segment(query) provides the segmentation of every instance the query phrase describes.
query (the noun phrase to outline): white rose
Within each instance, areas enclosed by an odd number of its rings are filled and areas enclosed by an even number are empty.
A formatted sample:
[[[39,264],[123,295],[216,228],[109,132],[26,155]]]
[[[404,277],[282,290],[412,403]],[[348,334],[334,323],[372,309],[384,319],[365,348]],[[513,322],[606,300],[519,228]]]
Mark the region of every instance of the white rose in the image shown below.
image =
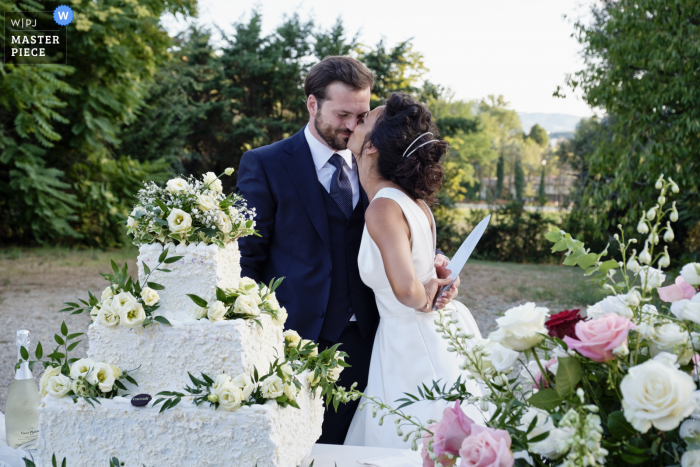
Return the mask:
[[[166,190],[171,193],[175,194],[180,192],[186,189],[188,185],[186,181],[181,178],[170,179],[166,184]]]
[[[203,211],[208,211],[212,209],[216,206],[216,202],[215,198],[209,195],[196,195],[197,202],[197,206]]]
[[[275,399],[281,396],[284,392],[284,384],[282,379],[275,374],[269,376],[264,380],[262,382],[262,393],[264,398],[271,399]]]
[[[656,360],[648,360],[641,364],[630,368],[628,374],[624,376],[620,384],[620,389],[623,397],[622,402],[623,413],[628,422],[638,431],[645,434],[653,425],[657,430],[668,431],[677,428],[681,421],[693,413],[695,406],[693,395],[695,391],[695,384],[691,376],[681,371]]]
[[[623,317],[630,319],[634,316],[633,307],[639,306],[640,300],[640,296],[638,291],[634,290],[627,294],[623,294],[607,297],[603,300],[589,307],[586,311],[586,316],[591,319],[596,319],[608,313],[614,313]]]
[[[111,302],[111,305],[113,309],[117,310],[123,306],[127,303],[132,302],[137,302],[137,299],[129,292],[121,292],[114,296]]]
[[[223,385],[217,392],[218,402],[222,409],[228,411],[235,411],[241,406],[242,398],[242,389],[230,383]]]
[[[193,313],[193,318],[198,320],[207,317],[208,310],[207,307],[198,307]]]
[[[278,310],[280,307],[279,303],[274,293],[271,293],[266,297],[265,302],[268,308],[274,311]]]
[[[273,323],[281,327],[283,327],[287,319],[288,315],[288,314],[285,307],[280,307],[276,312],[277,317],[273,319]]]
[[[288,377],[293,375],[294,373],[293,369],[292,368],[288,363],[285,363],[281,365],[280,368],[284,374]]]
[[[47,393],[52,396],[57,397],[63,397],[70,391],[71,387],[71,379],[66,376],[60,373],[59,375],[51,377],[48,382],[47,389]]]
[[[104,303],[99,310],[97,315],[95,319],[96,323],[101,325],[110,327],[118,325],[120,321],[120,317],[118,312],[108,303]]]
[[[79,377],[87,378],[87,376],[91,371],[94,367],[96,363],[94,360],[85,358],[87,359],[80,359],[71,365],[70,376],[73,380],[81,378]]]
[[[283,336],[286,342],[290,345],[296,347],[301,342],[301,338],[297,332],[293,330],[288,330],[283,332]]]
[[[85,397],[89,396],[89,392],[88,388],[86,384],[83,380],[73,380],[71,385],[71,389],[75,395],[81,397]]]
[[[108,299],[113,297],[114,295],[111,285],[103,290],[101,297],[101,301],[104,301]]]
[[[256,316],[260,315],[260,311],[254,295],[241,295],[234,301],[234,312],[244,314]]]
[[[144,301],[147,306],[151,306],[155,304],[159,300],[159,296],[157,292],[149,287],[144,287],[140,295]]]
[[[222,192],[222,183],[213,172],[207,172],[203,177],[204,184],[209,186],[209,189],[213,190],[220,193]]]
[[[113,389],[113,385],[116,378],[112,369],[111,366],[101,362],[96,362],[92,370],[87,376],[86,381],[91,384],[97,384],[100,390],[105,393],[109,392]]]
[[[232,382],[232,378],[224,373],[221,374],[217,375],[214,380],[213,391],[215,393],[220,389],[226,385]]]
[[[570,450],[572,440],[576,435],[576,430],[571,427],[562,427],[560,428],[556,428],[550,431],[548,436],[545,440],[535,443],[529,445],[529,451],[535,454],[543,456],[553,460],[557,459]]]
[[[665,279],[665,274],[663,274],[661,270],[657,269],[648,266],[644,266],[640,271],[639,274],[643,290],[648,292],[661,286]]]
[[[250,377],[246,374],[241,374],[236,377],[232,380],[232,384],[242,389],[242,400],[247,401],[249,397],[255,389],[255,384]]]
[[[224,220],[223,227],[220,229],[225,233],[230,233],[233,228],[233,225],[231,220],[228,216],[224,215]]]
[[[692,419],[686,419],[680,426],[679,434],[688,444],[695,448],[700,448],[700,421]]]
[[[192,219],[190,215],[186,212],[180,209],[173,209],[167,218],[169,230],[173,233],[185,233],[191,227],[192,223]]]
[[[246,290],[250,288],[250,286],[254,286],[257,287],[257,282],[251,278],[247,277],[241,277],[239,281],[239,283],[238,287],[241,289],[246,289]]]
[[[555,427],[549,415],[546,411],[532,407],[528,407],[521,417],[520,420],[520,424],[517,428],[519,431],[526,432],[533,420],[537,418],[535,425],[531,432],[527,436],[529,440],[544,433],[549,432],[555,429]]]
[[[145,310],[140,302],[129,302],[122,306],[119,310],[120,325],[129,328],[133,328],[141,325],[146,318]]]
[[[682,267],[680,274],[682,278],[689,284],[696,287],[700,285],[700,263],[689,263]]]
[[[330,381],[338,381],[341,371],[342,373],[343,367],[338,366],[327,371],[327,379]]]
[[[223,320],[227,312],[226,304],[218,300],[213,303],[209,305],[207,312],[207,316],[210,321],[219,321]]]
[[[297,390],[296,386],[292,383],[290,384],[285,384],[283,390],[285,396],[286,396],[288,400],[293,401],[296,399],[297,394]]]
[[[57,376],[61,374],[61,367],[48,367],[41,376],[39,388],[41,396],[45,396],[48,392],[48,381],[53,377]]]
[[[315,373],[314,371],[310,371],[307,375],[307,381],[310,386],[314,386],[320,382],[320,375],[316,377],[314,377]]]
[[[543,338],[543,334],[548,334],[544,325],[549,313],[549,309],[542,307],[537,307],[532,301],[523,305],[509,309],[504,315],[496,320],[499,326],[498,330],[490,334],[489,337],[492,341],[498,342],[502,345],[513,350],[520,351],[528,349],[538,344]]]
[[[677,323],[667,323],[655,328],[655,332],[653,337],[649,344],[649,346],[652,356],[655,356],[661,352],[668,352],[685,354],[689,337],[687,332],[683,331]],[[688,362],[683,362],[679,361],[679,363],[684,364]]]
[[[490,361],[495,370],[502,373],[510,373],[512,370],[518,358],[519,353],[513,350],[507,348],[499,344],[494,344],[491,348]]]
[[[682,299],[671,304],[670,310],[677,318],[694,322],[700,325],[700,293],[694,295],[691,299]]]
[[[690,450],[683,453],[681,459],[681,467],[700,467],[700,450]]]

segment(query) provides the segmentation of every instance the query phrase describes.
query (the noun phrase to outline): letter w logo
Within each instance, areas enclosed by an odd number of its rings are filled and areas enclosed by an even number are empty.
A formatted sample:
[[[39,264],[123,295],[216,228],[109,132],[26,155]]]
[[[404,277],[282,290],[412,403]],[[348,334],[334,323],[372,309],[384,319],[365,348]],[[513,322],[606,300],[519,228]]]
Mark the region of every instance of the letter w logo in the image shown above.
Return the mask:
[[[59,19],[63,20],[67,20],[68,18],[68,12],[66,11],[61,11],[57,12]]]

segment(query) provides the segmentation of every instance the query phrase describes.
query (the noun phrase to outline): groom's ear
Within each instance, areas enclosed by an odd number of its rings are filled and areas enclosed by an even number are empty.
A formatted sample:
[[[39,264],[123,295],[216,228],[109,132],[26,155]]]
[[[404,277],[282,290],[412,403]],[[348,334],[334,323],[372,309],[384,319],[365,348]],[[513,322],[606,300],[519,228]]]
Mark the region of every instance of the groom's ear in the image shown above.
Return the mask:
[[[315,118],[317,113],[320,111],[320,107],[319,102],[313,94],[310,94],[307,99],[307,109],[310,115],[310,117]]]

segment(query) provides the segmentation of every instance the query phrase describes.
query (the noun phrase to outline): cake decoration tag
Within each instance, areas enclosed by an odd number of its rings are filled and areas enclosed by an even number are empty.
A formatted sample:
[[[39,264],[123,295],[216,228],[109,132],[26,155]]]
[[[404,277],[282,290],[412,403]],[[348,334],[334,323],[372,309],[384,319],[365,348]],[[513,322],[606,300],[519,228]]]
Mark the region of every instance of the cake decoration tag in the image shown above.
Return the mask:
[[[133,396],[131,400],[131,404],[134,406],[139,407],[146,406],[152,399],[151,395],[145,394],[138,394],[140,395]]]

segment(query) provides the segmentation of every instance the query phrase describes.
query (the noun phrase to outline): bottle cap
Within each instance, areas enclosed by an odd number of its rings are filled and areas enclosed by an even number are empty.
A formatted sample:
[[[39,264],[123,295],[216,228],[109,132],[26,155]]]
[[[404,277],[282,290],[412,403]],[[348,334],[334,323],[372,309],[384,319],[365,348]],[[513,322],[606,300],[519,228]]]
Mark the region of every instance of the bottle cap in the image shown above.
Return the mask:
[[[30,343],[30,332],[27,330],[18,330],[16,334],[16,344],[19,349],[22,345],[23,346],[28,349],[29,349]]]
[[[21,359],[21,347],[24,346],[29,352],[30,346],[30,334],[28,330],[18,330],[16,334],[16,342],[18,353],[18,360]],[[24,361],[17,370],[15,375],[15,379],[22,380],[29,379],[33,378],[32,373],[29,369],[28,363]]]

